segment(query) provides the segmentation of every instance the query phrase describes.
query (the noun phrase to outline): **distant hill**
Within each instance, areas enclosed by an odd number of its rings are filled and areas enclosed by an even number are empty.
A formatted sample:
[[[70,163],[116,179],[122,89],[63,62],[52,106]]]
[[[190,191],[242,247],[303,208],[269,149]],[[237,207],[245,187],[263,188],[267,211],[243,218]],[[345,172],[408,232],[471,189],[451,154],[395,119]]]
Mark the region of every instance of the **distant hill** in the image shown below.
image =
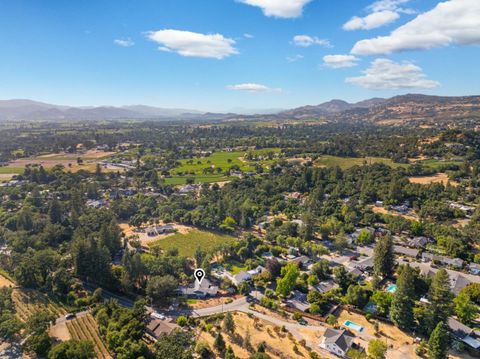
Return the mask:
[[[0,120],[63,120],[67,119],[76,120],[126,119],[163,119],[196,118],[203,115],[201,111],[178,109],[170,109],[139,105],[135,106],[131,106],[113,107],[109,106],[91,107],[76,107],[62,106],[27,100],[16,100],[0,100]]]
[[[462,120],[480,121],[480,96],[446,97],[417,94],[408,94],[387,99],[379,98],[374,98],[355,103],[351,103],[341,100],[334,100],[317,105],[311,105],[278,112],[273,110],[271,114],[259,113],[252,115],[242,115],[231,113],[204,113],[199,111],[183,109],[171,109],[140,105],[116,107],[101,106],[97,107],[77,107],[61,106],[28,100],[0,100],[0,120],[91,120],[140,119],[163,120],[200,120],[204,121],[219,120],[228,121],[247,120],[286,120],[293,119],[302,120],[319,119],[337,122],[370,122],[388,125],[414,122],[428,124]]]
[[[480,120],[480,96],[446,97],[415,94],[408,94],[385,99],[375,98],[352,104],[339,100],[335,100],[314,106],[305,106],[279,113],[276,118],[311,119],[322,118],[326,120],[356,122],[364,121],[382,124],[400,124],[410,122],[439,123],[448,121],[467,120]]]

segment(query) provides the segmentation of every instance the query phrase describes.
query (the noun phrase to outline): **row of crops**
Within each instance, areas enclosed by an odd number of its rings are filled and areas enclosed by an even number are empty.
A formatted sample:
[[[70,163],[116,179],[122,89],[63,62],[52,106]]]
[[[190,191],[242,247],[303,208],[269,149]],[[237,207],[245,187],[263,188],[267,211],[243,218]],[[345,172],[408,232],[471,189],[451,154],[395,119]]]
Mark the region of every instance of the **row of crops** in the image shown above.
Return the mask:
[[[90,341],[93,345],[98,358],[103,359],[112,359],[105,345],[100,336],[97,325],[94,318],[89,314],[84,316],[83,316],[67,322],[67,327],[71,336],[73,339]]]

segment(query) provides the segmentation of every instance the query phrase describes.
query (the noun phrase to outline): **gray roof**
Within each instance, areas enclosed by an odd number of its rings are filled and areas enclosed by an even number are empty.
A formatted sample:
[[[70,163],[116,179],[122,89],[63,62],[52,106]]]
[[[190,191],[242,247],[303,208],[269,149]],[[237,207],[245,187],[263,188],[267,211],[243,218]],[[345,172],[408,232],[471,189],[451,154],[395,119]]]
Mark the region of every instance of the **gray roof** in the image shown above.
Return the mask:
[[[176,324],[172,323],[168,323],[168,322],[157,319],[150,319],[148,323],[147,324],[146,329],[147,333],[157,339],[163,334],[169,334],[175,329],[179,327]]]
[[[394,245],[394,251],[396,254],[400,254],[408,256],[415,258],[418,256],[419,252],[419,250],[406,247],[397,245]]]
[[[181,287],[180,290],[181,291],[183,295],[192,296],[202,297],[207,296],[213,296],[217,295],[218,289],[218,287],[211,284],[209,280],[205,278],[200,285],[197,281],[196,281],[193,287]]]
[[[353,342],[354,337],[351,333],[344,329],[340,330],[333,329],[327,328],[324,335],[324,344],[335,344],[339,347],[345,352],[350,348]]]
[[[447,324],[450,329],[455,336],[461,339],[465,338],[473,333],[473,330],[452,317],[451,317],[447,319]]]

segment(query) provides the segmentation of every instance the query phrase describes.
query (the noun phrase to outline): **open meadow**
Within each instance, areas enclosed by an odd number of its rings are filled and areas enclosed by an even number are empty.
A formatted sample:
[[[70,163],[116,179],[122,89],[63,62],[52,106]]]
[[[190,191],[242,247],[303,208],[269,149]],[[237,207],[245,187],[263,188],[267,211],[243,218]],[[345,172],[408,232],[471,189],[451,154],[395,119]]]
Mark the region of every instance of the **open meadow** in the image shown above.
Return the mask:
[[[181,256],[192,257],[198,247],[207,252],[211,252],[223,244],[228,243],[232,243],[235,239],[234,237],[229,235],[211,232],[195,229],[194,229],[186,233],[179,233],[160,239],[149,244],[152,247],[159,247],[163,250],[167,250],[177,248]]]

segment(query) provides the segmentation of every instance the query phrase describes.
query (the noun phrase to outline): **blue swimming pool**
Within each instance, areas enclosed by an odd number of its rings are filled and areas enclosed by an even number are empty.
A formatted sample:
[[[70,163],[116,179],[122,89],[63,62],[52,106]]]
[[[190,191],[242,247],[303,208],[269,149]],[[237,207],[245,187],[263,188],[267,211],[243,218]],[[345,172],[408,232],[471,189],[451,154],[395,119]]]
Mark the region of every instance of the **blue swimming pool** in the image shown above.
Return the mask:
[[[387,292],[391,293],[395,293],[397,290],[397,285],[395,284],[389,284],[386,289]]]
[[[364,328],[364,327],[349,320],[346,320],[344,323],[344,325],[350,328],[359,332],[362,332]]]

